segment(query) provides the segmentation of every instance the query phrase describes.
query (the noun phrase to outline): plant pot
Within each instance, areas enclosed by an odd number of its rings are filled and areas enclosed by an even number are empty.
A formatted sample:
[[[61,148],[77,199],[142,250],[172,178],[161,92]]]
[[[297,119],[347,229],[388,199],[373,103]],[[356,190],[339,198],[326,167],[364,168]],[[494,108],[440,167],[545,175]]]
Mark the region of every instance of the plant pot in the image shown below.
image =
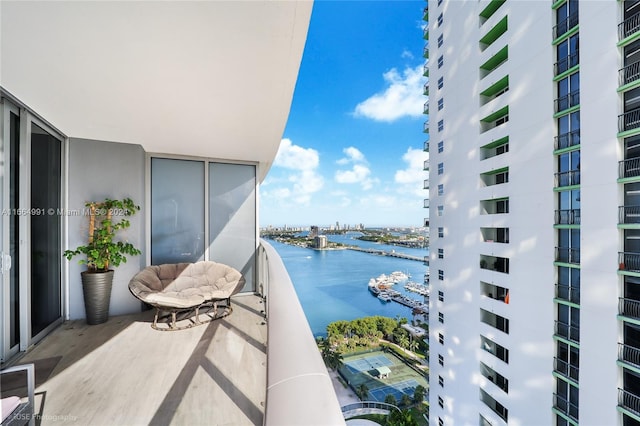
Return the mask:
[[[114,270],[110,270],[105,272],[92,272],[86,271],[81,273],[86,316],[87,323],[91,325],[101,324],[107,321],[109,316],[109,308]]]

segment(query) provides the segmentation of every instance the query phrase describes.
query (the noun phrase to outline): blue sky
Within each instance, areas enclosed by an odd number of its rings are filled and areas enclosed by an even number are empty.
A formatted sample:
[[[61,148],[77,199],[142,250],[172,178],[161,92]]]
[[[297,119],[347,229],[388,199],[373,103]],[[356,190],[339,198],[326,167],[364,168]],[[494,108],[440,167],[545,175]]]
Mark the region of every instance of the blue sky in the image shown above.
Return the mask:
[[[426,135],[421,132],[424,121],[422,87],[426,80],[422,75],[423,64],[422,13],[426,1],[329,1],[317,0],[314,5],[305,48],[289,117],[278,154],[270,171],[261,188],[261,226],[299,226],[362,223],[366,226],[420,226],[428,212],[422,206],[428,191],[422,189],[426,175],[422,165],[429,155],[422,150]]]

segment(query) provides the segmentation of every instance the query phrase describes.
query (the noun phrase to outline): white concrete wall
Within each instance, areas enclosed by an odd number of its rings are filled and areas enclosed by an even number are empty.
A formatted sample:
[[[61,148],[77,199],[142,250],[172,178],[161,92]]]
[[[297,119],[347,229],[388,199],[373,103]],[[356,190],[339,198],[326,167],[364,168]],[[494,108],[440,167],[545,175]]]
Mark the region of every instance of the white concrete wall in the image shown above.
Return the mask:
[[[579,405],[581,425],[618,424],[617,404],[618,370],[616,363],[618,337],[617,304],[619,281],[616,271],[618,264],[619,238],[617,210],[622,203],[622,185],[615,183],[618,176],[618,160],[623,158],[616,137],[617,131],[617,115],[622,113],[620,95],[615,91],[618,86],[619,51],[616,47],[619,2],[580,2],[581,146],[581,263],[580,401]]]
[[[554,221],[553,92],[553,51],[551,45],[552,14],[549,3],[530,1],[507,2],[480,28],[478,15],[489,1],[449,1],[438,7],[435,1],[430,3],[431,41],[444,31],[445,67],[440,71],[435,64],[442,51],[432,42],[430,76],[432,105],[437,105],[435,98],[445,97],[445,109],[439,112],[432,110],[431,146],[436,147],[438,141],[445,140],[445,152],[439,155],[436,148],[430,151],[432,165],[444,161],[445,175],[437,176],[437,166],[431,168],[431,188],[444,183],[445,196],[441,197],[432,189],[431,205],[445,204],[444,217],[431,216],[433,254],[442,246],[445,250],[445,260],[431,259],[432,311],[430,327],[431,365],[430,415],[434,425],[440,415],[447,424],[477,424],[479,412],[496,426],[504,423],[478,399],[481,387],[509,410],[509,424],[550,424],[551,417],[554,305]],[[511,80],[509,92],[481,107],[478,93],[507,74]],[[479,147],[507,134],[510,138],[508,154],[480,162]],[[509,104],[509,123],[480,135],[480,119],[503,106]],[[478,40],[507,13],[509,30],[484,52],[480,52]],[[484,79],[479,79],[479,66],[505,45],[509,44],[509,60]],[[480,200],[504,196],[510,198],[510,213],[505,215],[480,215]],[[479,270],[480,254],[509,257],[510,274]],[[478,348],[480,333],[509,349],[509,365]],[[480,296],[480,280],[510,289],[510,305]],[[510,319],[510,331],[508,335],[480,322],[480,307]],[[509,183],[483,188],[479,174],[503,166],[509,166]],[[510,227],[510,244],[483,243],[480,227]],[[510,380],[508,395],[479,374],[480,360]],[[435,82],[444,71],[444,90],[438,91]],[[435,238],[438,226],[445,226],[445,239]],[[444,10],[443,29],[436,28],[437,17]],[[437,123],[444,116],[445,132],[437,133]],[[438,303],[438,289],[445,292],[445,305]],[[445,368],[438,366],[438,353],[445,355]],[[438,394],[445,398],[445,410],[438,408]],[[437,311],[445,314],[445,325],[438,323]],[[445,378],[445,389],[438,387],[438,374]],[[445,346],[437,343],[440,331],[445,334]],[[438,281],[438,268],[445,271],[445,281]]]

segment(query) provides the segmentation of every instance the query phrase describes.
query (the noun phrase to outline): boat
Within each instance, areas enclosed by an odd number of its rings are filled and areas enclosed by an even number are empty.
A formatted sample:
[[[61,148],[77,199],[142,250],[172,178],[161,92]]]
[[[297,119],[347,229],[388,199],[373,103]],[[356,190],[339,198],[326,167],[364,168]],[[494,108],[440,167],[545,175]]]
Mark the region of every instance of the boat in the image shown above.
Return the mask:
[[[377,296],[380,292],[380,291],[377,286],[368,285],[370,286],[368,287],[370,292]]]
[[[388,302],[392,300],[392,298],[387,292],[383,291],[379,293],[377,297],[381,300],[385,302]]]

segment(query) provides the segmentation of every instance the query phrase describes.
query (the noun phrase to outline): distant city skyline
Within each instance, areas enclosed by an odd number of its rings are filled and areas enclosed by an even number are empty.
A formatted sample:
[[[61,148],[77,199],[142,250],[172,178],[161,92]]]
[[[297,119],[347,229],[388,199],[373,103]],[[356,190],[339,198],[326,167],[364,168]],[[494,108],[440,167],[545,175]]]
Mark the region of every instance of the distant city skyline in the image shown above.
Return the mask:
[[[266,179],[261,186],[260,226],[290,226],[329,225],[336,222],[353,224],[362,223],[371,227],[400,226],[421,227],[428,211],[423,208],[425,171],[424,162],[429,156],[422,150],[425,136],[422,132],[424,98],[422,88],[426,80],[423,76],[423,49],[421,12],[425,5],[423,1],[369,1],[346,2],[318,1],[314,4],[308,36],[289,118],[277,157]]]

